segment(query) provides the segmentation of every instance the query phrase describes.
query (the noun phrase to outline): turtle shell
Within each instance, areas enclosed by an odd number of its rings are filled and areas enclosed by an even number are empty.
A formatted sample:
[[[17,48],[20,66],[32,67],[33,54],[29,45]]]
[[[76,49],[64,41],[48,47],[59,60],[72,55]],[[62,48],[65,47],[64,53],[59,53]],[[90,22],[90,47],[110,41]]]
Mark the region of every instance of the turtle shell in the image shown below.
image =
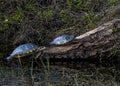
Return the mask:
[[[57,45],[61,45],[71,42],[74,38],[74,36],[68,35],[63,35],[59,36],[53,40],[50,44]]]
[[[20,58],[18,57],[23,57],[29,55],[33,52],[38,49],[38,46],[34,44],[30,43],[26,43],[28,44],[23,44],[14,49],[14,51],[9,55],[11,56],[7,57],[7,60],[9,60],[13,58],[13,57]]]

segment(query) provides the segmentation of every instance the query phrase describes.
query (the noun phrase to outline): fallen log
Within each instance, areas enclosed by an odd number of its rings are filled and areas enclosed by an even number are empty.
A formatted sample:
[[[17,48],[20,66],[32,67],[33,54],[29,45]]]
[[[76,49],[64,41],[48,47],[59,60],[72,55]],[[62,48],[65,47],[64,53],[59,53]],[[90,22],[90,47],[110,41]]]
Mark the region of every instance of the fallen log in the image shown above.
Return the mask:
[[[45,47],[47,48],[43,50],[42,53],[43,57],[44,55],[48,55],[51,58],[87,58],[100,55],[107,52],[111,52],[113,50],[120,50],[120,19],[115,19],[113,20],[108,22],[88,32],[86,32],[86,33],[75,38],[76,41],[77,39],[77,42],[76,42],[72,44],[72,43],[68,45],[62,46],[55,46]],[[39,53],[38,55],[40,55]]]

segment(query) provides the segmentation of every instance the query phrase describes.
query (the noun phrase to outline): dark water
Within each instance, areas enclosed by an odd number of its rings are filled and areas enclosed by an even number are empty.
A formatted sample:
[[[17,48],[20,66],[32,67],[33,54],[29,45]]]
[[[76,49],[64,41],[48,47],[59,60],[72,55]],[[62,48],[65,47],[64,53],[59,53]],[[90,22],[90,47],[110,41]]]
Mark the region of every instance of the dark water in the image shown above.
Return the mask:
[[[27,67],[25,66],[21,68],[17,68],[2,66],[0,68],[0,86],[51,86],[49,85],[58,86],[75,86],[76,79],[77,80],[79,85],[80,84],[86,85],[87,83],[92,85],[89,86],[94,86],[96,82],[97,83],[96,79],[98,79],[99,83],[106,86],[111,85],[108,82],[112,81],[113,82],[119,86],[120,84],[120,70],[114,66],[108,67],[100,66],[96,66],[96,64],[91,64],[87,62],[73,63],[61,63],[63,64],[56,62],[58,63],[50,64],[52,63],[48,64],[40,65],[33,68],[34,67]],[[106,84],[107,82],[109,84]]]

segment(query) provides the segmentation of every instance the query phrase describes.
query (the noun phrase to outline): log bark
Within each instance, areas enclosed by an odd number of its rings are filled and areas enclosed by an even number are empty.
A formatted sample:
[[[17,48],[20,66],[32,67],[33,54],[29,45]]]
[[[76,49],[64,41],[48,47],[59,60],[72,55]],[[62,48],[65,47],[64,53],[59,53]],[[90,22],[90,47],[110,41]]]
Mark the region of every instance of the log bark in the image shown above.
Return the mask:
[[[120,19],[115,19],[113,20],[108,22],[90,31],[85,33],[85,34],[78,36],[75,38],[75,42],[72,43],[68,45],[59,46],[55,46],[45,47],[47,48],[42,51],[43,54],[41,55],[47,55],[51,57],[49,58],[87,58],[91,57],[96,56],[96,57],[101,54],[104,53],[111,51],[114,49],[120,49]]]

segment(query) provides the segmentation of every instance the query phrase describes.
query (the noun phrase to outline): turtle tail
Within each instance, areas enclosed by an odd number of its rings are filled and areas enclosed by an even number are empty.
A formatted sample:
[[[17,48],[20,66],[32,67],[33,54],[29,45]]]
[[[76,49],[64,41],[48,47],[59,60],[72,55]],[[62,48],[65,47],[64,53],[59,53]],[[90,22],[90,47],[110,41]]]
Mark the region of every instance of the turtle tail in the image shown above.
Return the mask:
[[[14,56],[9,56],[5,59],[8,61],[10,61],[13,57]]]

